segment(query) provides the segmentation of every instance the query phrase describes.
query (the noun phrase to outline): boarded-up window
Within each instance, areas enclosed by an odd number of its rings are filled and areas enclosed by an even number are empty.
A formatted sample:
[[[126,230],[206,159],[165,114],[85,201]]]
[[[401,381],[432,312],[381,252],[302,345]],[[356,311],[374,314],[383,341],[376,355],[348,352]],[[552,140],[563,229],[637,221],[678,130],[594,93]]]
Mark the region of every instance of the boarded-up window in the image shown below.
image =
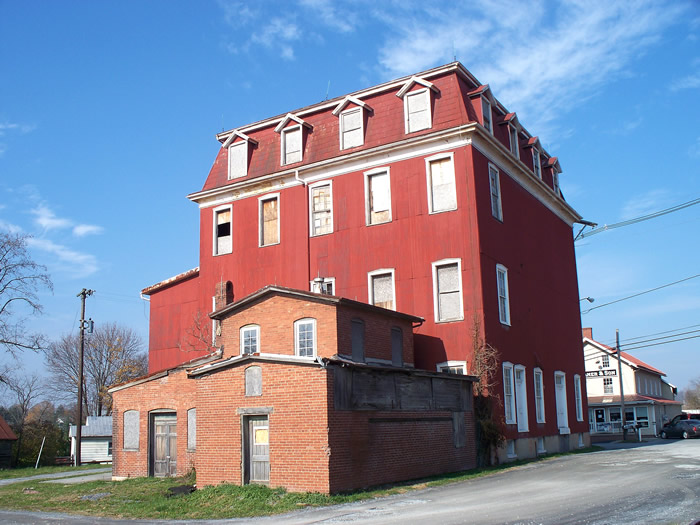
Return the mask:
[[[284,165],[302,161],[302,131],[300,126],[282,130],[283,165]]]
[[[260,326],[256,325],[249,325],[241,328],[240,331],[240,349],[242,355],[257,353],[260,351],[259,348]]]
[[[123,415],[123,449],[138,450],[139,448],[139,419],[140,421],[139,411],[135,410],[126,410]]]
[[[248,142],[243,141],[232,144],[229,148],[229,171],[228,178],[231,179],[247,176],[248,150]]]
[[[262,246],[279,243],[279,220],[278,216],[279,202],[278,197],[273,197],[260,200],[260,245]]]
[[[409,133],[432,127],[431,126],[430,103],[430,95],[428,89],[413,92],[406,94],[407,128],[407,132]]]
[[[352,357],[353,361],[360,362],[364,362],[365,355],[364,354],[364,345],[365,329],[364,322],[360,319],[352,319],[351,324],[351,335]]]
[[[349,148],[362,145],[363,143],[363,117],[361,108],[354,108],[340,114],[341,138],[341,149]]]
[[[498,292],[499,314],[500,322],[504,324],[510,324],[509,303],[508,278],[507,269],[501,265],[497,265],[497,284]]]
[[[371,304],[384,308],[390,309],[394,309],[394,288],[393,275],[390,271],[386,273],[379,273],[370,276],[370,284]]]
[[[215,254],[217,255],[231,253],[232,249],[231,222],[231,208],[215,211]]]
[[[437,300],[437,305],[438,321],[444,321],[457,320],[462,318],[461,295],[461,281],[459,271],[459,266],[457,262],[436,266]]]
[[[454,167],[452,157],[446,157],[441,159],[432,160],[428,163],[429,191],[429,205],[431,213],[457,209],[457,204]]]
[[[391,221],[391,202],[390,179],[388,171],[367,176],[367,196],[368,200],[367,207],[368,211],[367,224],[376,224]]]
[[[258,366],[250,366],[245,371],[245,396],[262,396],[262,369]]]
[[[502,220],[502,211],[501,200],[500,185],[499,170],[492,166],[489,166],[489,175],[491,199],[492,216],[498,220]]]
[[[299,356],[314,357],[316,350],[316,319],[301,319],[303,320],[296,321],[294,326],[295,332],[295,340],[296,354]]]
[[[192,408],[187,411],[187,450],[196,450],[196,408]]]
[[[403,337],[402,330],[396,326],[391,329],[392,365],[395,366],[403,366]]]
[[[315,187],[311,189],[312,223],[312,235],[320,235],[332,232],[332,206],[331,189],[330,184]]]

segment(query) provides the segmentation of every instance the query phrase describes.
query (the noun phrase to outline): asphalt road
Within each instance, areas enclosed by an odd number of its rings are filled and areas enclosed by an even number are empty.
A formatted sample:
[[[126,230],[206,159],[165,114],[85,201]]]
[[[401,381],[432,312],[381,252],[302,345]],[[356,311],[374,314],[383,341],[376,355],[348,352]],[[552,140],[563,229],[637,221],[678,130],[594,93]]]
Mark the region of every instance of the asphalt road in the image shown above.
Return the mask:
[[[482,478],[435,488],[412,491],[406,494],[362,502],[316,509],[309,509],[285,515],[259,519],[206,521],[198,523],[319,524],[333,523],[390,524],[436,523],[441,525],[458,524],[673,524],[689,524],[700,519],[700,440],[659,440],[651,444],[562,457],[527,465]],[[104,524],[125,523],[119,520],[103,520],[62,515],[0,511],[0,522],[14,524],[99,523]],[[129,521],[129,523],[159,523],[152,521]]]

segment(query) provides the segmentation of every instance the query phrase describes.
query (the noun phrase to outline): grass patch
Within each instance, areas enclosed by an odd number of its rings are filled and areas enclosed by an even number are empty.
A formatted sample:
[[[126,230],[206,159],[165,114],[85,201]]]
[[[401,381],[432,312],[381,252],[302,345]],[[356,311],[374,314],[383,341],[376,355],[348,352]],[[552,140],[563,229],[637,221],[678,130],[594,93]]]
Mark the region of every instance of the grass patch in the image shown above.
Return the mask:
[[[43,474],[48,474],[72,471],[77,472],[99,468],[106,468],[111,466],[107,464],[92,464],[78,467],[66,466],[45,466],[35,469],[32,467],[28,467],[9,469],[0,469],[0,480],[7,479],[33,476]]]
[[[189,494],[169,496],[168,489],[178,485],[194,483],[194,477],[176,478],[134,478],[119,482],[99,481],[67,485],[59,483],[23,482],[0,487],[0,506],[6,509],[59,512],[84,515],[139,519],[221,519],[279,514],[310,506],[325,506],[404,493],[414,490],[473,479],[512,469],[528,463],[566,454],[553,454],[530,460],[521,460],[497,466],[444,475],[345,494],[327,495],[315,493],[292,493],[280,488],[273,489],[258,485],[241,486],[226,484],[201,489]],[[576,450],[572,453],[591,452],[600,447]],[[99,496],[92,501],[85,496]]]

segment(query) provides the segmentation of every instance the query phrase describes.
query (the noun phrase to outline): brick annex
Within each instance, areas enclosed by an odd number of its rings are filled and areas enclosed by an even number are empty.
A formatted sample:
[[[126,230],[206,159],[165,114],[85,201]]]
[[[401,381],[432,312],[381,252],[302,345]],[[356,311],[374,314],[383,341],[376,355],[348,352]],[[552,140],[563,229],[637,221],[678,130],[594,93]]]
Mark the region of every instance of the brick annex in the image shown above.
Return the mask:
[[[474,468],[477,456],[473,407],[475,351],[483,341],[498,350],[498,367],[489,393],[506,441],[493,454],[500,462],[581,447],[589,443],[578,289],[572,228],[582,217],[566,202],[559,187],[560,163],[462,64],[455,62],[218,134],[221,147],[202,189],[188,196],[200,209],[199,266],[143,289],[150,302],[149,375],[109,389],[113,396],[113,477],[182,475],[195,468],[198,485],[262,483],[297,491],[335,492]]]

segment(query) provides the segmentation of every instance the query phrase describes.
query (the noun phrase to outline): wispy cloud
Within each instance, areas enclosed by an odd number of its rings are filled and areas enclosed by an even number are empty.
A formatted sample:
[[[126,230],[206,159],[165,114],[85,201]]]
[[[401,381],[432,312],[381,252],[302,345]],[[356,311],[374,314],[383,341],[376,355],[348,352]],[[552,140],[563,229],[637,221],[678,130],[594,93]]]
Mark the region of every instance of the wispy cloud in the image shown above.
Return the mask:
[[[74,236],[81,237],[92,234],[101,234],[104,230],[101,226],[84,224],[77,224],[72,220],[67,218],[59,217],[45,204],[41,204],[29,211],[35,216],[34,222],[44,231],[57,230],[71,228]]]
[[[358,24],[359,20],[357,13],[347,9],[343,9],[341,3],[334,3],[329,0],[300,0],[300,5],[314,12],[325,26],[343,33],[349,33],[355,30]]]
[[[95,225],[81,224],[74,226],[72,231],[74,236],[81,237],[88,235],[99,234],[103,233],[104,229],[102,227]]]
[[[27,244],[32,248],[54,255],[57,259],[55,263],[59,270],[65,271],[74,277],[84,277],[94,274],[98,269],[97,258],[93,255],[76,251],[47,239],[33,238],[31,237],[27,239]]]
[[[16,123],[14,122],[5,121],[0,123],[0,138],[3,138],[7,136],[11,133],[17,133],[24,134],[29,133],[37,127],[33,125]],[[2,141],[4,142],[0,142],[0,157],[2,157],[6,152],[8,148],[7,142]]]
[[[559,3],[554,6],[544,2],[510,2],[505,5],[482,0],[464,7],[424,8],[409,2],[404,10],[382,16],[390,29],[379,55],[379,62],[388,77],[399,76],[452,60],[454,52],[475,75],[488,80],[496,96],[508,107],[515,107],[529,129],[549,130],[559,114],[582,104],[606,83],[626,73],[633,60],[659,38],[661,32],[676,20],[684,8],[683,4],[660,4],[656,2],[585,2],[574,0]]]
[[[668,207],[673,204],[671,191],[663,189],[656,189],[633,197],[626,202],[622,207],[620,219],[627,220],[638,217],[661,210]]]
[[[22,228],[15,224],[0,219],[0,231],[5,231],[12,234],[18,234],[23,232]]]
[[[700,88],[700,71],[672,82],[670,89],[673,91],[678,91],[686,89],[695,89]]]

